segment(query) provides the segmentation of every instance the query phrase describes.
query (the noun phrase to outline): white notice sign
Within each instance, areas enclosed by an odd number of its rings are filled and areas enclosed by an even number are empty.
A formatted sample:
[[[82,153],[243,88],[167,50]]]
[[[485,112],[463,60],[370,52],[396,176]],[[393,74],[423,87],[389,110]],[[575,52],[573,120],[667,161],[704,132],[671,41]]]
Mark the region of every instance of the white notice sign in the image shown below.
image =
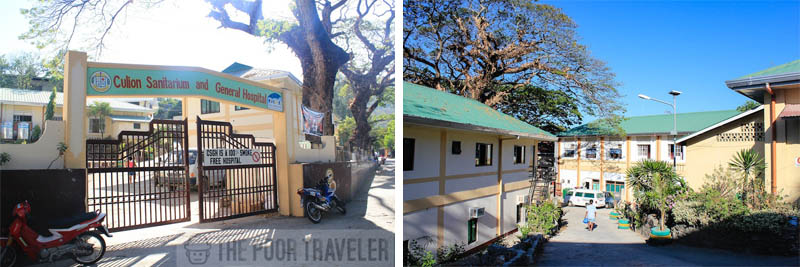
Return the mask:
[[[261,157],[260,153],[251,149],[204,149],[203,154],[203,166],[220,166],[243,165],[259,164]]]

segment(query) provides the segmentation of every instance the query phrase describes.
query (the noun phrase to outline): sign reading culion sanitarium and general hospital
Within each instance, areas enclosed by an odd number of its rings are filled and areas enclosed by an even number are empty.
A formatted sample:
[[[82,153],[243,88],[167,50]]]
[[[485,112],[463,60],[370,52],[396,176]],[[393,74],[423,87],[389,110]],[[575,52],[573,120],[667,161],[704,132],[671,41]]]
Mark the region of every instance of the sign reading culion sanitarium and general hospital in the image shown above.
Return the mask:
[[[253,84],[230,79],[198,70],[139,69],[118,67],[88,67],[87,72],[87,96],[140,96],[144,95],[155,96],[204,96],[214,99],[221,99],[247,106],[251,106],[278,111],[283,111],[282,96],[280,92],[276,92]]]

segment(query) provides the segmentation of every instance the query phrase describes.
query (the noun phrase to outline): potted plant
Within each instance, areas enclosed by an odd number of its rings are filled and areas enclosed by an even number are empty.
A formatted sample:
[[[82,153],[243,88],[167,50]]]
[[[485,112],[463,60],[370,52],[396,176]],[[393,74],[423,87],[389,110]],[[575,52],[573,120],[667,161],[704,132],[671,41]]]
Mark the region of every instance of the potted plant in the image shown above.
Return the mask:
[[[669,208],[669,197],[680,192],[685,185],[681,178],[677,175],[668,162],[651,160],[643,160],[635,165],[627,171],[627,176],[628,182],[634,190],[634,194],[637,200],[641,205],[645,205],[658,210],[660,214],[659,226],[650,228],[650,240],[667,239],[671,239],[671,234],[670,229],[666,227],[667,215]]]

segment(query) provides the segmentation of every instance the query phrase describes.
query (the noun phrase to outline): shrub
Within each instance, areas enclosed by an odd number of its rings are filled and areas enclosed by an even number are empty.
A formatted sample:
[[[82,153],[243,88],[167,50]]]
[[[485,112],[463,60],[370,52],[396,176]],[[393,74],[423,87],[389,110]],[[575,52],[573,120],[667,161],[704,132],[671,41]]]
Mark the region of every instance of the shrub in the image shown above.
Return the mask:
[[[777,213],[773,211],[763,210],[765,211],[757,211],[750,214],[745,214],[733,216],[720,225],[721,226],[733,231],[743,233],[765,233],[769,234],[780,235],[786,227],[791,227],[789,223],[788,217],[784,214]]]
[[[547,234],[551,234],[557,227],[563,213],[561,207],[556,205],[551,202],[544,202],[538,205],[531,205],[527,207],[527,224],[523,227],[527,227],[526,231]]]
[[[42,131],[39,125],[35,125],[31,132],[30,138],[31,142],[36,142],[40,138]]]
[[[727,198],[733,198],[741,192],[741,179],[737,177],[731,169],[718,165],[711,174],[705,174],[705,180],[702,191],[713,190],[720,192],[720,196]]]
[[[422,238],[409,241],[408,254],[404,260],[404,266],[434,266],[456,261],[465,251],[465,245],[462,243],[457,243],[437,248],[435,255],[426,248],[428,244],[433,243],[433,239],[428,236]]]

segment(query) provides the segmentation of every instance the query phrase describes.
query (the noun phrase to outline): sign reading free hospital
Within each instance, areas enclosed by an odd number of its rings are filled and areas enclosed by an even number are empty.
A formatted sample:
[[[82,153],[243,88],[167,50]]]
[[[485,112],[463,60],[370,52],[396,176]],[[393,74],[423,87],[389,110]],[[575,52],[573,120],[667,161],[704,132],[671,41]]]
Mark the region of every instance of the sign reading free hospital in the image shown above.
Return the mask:
[[[87,72],[87,96],[140,96],[144,95],[161,96],[204,96],[216,99],[220,99],[241,104],[247,106],[254,106],[283,112],[282,97],[281,93],[272,91],[249,83],[226,78],[201,71],[187,70],[143,69],[100,67],[88,67]]]

